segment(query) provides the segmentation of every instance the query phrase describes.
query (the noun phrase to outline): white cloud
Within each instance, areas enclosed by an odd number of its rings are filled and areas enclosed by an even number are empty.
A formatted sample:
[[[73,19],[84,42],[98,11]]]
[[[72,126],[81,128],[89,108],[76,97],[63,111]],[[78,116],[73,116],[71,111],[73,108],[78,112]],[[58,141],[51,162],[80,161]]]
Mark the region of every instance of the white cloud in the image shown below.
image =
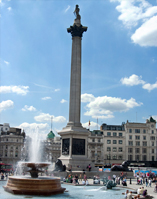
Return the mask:
[[[66,101],[68,100],[63,99],[59,102],[64,103],[68,102]]]
[[[60,91],[60,89],[55,89],[55,93],[56,92]]]
[[[31,124],[24,122],[26,123],[23,123],[20,125],[18,127],[24,130],[27,136],[28,136],[32,137],[32,133],[37,133],[38,131],[40,135],[40,139],[42,136],[42,139],[46,139],[46,137],[49,132],[49,125],[46,123],[39,123],[41,124],[35,123],[29,123]]]
[[[144,23],[141,27],[137,29],[133,35],[131,36],[131,40],[132,39],[134,43],[139,44],[141,46],[157,46],[157,16],[155,16],[153,17]]]
[[[120,80],[122,84],[129,86],[140,85],[138,84],[142,84],[146,83],[142,80],[142,76],[138,76],[134,74],[129,77],[121,78],[121,80]]]
[[[15,103],[11,100],[6,100],[8,101],[2,101],[0,104],[0,112],[7,109],[13,108],[14,104]]]
[[[157,16],[155,16],[157,12],[157,6],[152,6],[148,1],[144,0],[128,0],[130,1],[122,0],[109,0],[112,2],[118,2],[121,4],[116,7],[117,11],[121,13],[118,19],[121,20],[126,27],[131,28],[136,26],[140,23],[138,22],[142,22],[142,24],[135,32],[131,37],[134,43],[138,44],[141,46],[157,46]]]
[[[25,105],[23,109],[22,107],[22,111],[36,111],[36,108],[32,107],[34,106],[29,106]]]
[[[157,82],[153,84],[147,83],[143,80],[142,81],[142,76],[138,76],[134,74],[129,77],[121,78],[121,80],[120,80],[123,85],[129,86],[133,86],[137,85],[142,84],[142,88],[149,91],[150,92],[152,90],[157,88]]]
[[[66,121],[65,117],[61,116],[58,116],[56,117],[47,113],[40,113],[40,115],[34,117],[35,120],[39,122],[51,121],[51,116],[53,118],[53,122],[56,122],[61,123]]]
[[[9,12],[10,11],[13,9],[10,7],[7,8]]]
[[[29,91],[28,92],[29,87],[27,86],[0,86],[0,93],[14,93],[22,95],[26,95]]]
[[[9,62],[4,60],[4,63],[7,65],[11,64]]]
[[[100,125],[92,121],[90,121],[90,125],[89,127],[89,122],[83,123],[82,122],[82,126],[88,129],[93,130],[98,129],[96,128],[100,129]]]
[[[50,97],[44,97],[40,99],[44,100],[50,100],[52,98]]]
[[[152,90],[157,88],[157,82],[154,84],[147,83],[143,85],[143,89],[145,89],[149,91],[150,92]]]
[[[90,102],[94,100],[96,98],[91,94],[90,94],[84,93],[86,94],[82,94],[81,97],[81,102],[86,102],[84,103],[89,102]]]
[[[116,112],[121,112],[130,110],[130,109],[135,107],[140,106],[143,104],[141,103],[137,103],[135,99],[133,98],[132,98],[128,100],[114,97],[103,96],[101,97],[96,97],[86,105],[86,109],[87,111],[83,114],[87,116],[92,116],[92,118],[98,118],[105,119],[112,118],[114,117],[113,113]]]
[[[69,6],[65,9],[65,13],[70,9],[70,5],[67,5]]]

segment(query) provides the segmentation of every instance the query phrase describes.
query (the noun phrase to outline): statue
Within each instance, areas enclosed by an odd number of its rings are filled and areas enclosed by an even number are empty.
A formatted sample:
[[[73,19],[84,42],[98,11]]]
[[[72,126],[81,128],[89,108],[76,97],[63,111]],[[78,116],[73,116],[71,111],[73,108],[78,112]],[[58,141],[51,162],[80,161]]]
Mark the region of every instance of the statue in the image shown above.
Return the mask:
[[[129,171],[128,167],[129,165],[130,164],[126,161],[125,161],[121,164],[123,165],[115,165],[111,167],[111,171]]]
[[[61,163],[63,162],[59,159],[58,158],[55,164],[55,168],[54,171],[58,171],[63,172],[61,171],[66,171],[66,166]]]
[[[76,19],[79,19],[80,21],[81,16],[80,18],[79,12],[80,10],[77,4],[74,12],[75,16],[76,14]]]

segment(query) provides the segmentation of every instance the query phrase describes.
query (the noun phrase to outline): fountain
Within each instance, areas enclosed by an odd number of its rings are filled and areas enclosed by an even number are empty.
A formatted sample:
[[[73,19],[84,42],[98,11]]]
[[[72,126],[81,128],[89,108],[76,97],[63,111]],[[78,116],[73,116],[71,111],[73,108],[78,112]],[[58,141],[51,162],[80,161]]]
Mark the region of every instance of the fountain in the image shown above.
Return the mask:
[[[31,158],[31,162],[20,162],[21,167],[29,167],[30,169],[26,171],[29,172],[31,176],[9,176],[7,183],[4,187],[3,185],[4,190],[8,192],[13,194],[32,195],[37,195],[46,196],[64,193],[65,189],[61,187],[60,178],[55,177],[39,176],[39,173],[43,173],[42,167],[43,168],[47,167],[52,163],[43,162],[39,161],[41,158],[41,153],[39,158],[38,154],[40,150],[40,144],[39,135],[38,131],[35,131],[32,141],[32,145],[31,150],[32,157],[36,157],[35,158]]]

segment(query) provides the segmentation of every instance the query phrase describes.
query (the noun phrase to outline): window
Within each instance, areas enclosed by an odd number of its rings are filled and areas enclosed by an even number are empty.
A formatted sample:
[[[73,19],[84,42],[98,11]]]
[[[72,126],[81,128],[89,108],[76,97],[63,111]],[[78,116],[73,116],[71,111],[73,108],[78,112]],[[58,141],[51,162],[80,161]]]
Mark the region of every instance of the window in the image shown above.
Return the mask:
[[[114,160],[117,159],[117,155],[113,155],[113,158]]]
[[[133,146],[133,141],[128,141],[128,145],[131,146]]]
[[[119,147],[118,151],[121,152],[123,151],[123,148],[121,147]]]
[[[117,136],[117,133],[115,132],[113,132],[113,136]]]
[[[146,148],[142,148],[142,153],[147,153],[147,149]]]
[[[8,141],[8,139],[5,140]]]
[[[111,136],[111,132],[107,132],[107,136]]]
[[[146,133],[146,131],[147,130],[143,129],[143,133]]]
[[[154,130],[152,130],[152,134],[154,134]]]
[[[124,156],[120,155],[119,154],[118,159],[122,160],[124,158],[122,157]]]
[[[132,159],[132,155],[128,155],[128,160],[132,161],[133,157]]]
[[[98,143],[99,142],[102,140],[98,139]]]
[[[107,160],[110,160],[111,158],[111,156],[109,155],[107,155]]]
[[[18,146],[15,148],[18,149]]]
[[[111,140],[107,140],[107,144],[111,144]]]
[[[113,152],[117,152],[117,148],[115,147],[113,147]]]
[[[8,146],[6,144],[6,149],[8,149]]]
[[[132,129],[129,129],[129,133],[132,133]]]
[[[135,148],[135,153],[140,153],[140,148]]]
[[[113,144],[117,144],[117,140],[113,140]]]
[[[135,133],[140,133],[140,129],[135,129]]]
[[[155,136],[151,136],[150,139],[151,140],[155,140]]]
[[[140,159],[140,155],[135,155],[135,160],[139,161]]]
[[[15,157],[18,157],[18,152],[16,150],[15,155]]]
[[[143,141],[143,146],[147,146],[147,142],[145,141]]]
[[[111,147],[107,147],[107,151],[111,151]]]
[[[133,149],[132,148],[128,148],[128,153],[132,153],[133,151]]]
[[[143,140],[146,140],[146,136],[143,136]]]
[[[152,146],[154,146],[154,142],[152,142]]]
[[[143,161],[147,161],[147,156],[145,155],[143,155],[142,158]]]
[[[122,144],[123,142],[123,140],[119,140],[119,144]]]
[[[92,139],[92,142],[95,142],[95,139]]]
[[[140,140],[140,136],[135,136],[136,141],[137,140]]]
[[[18,143],[18,138],[17,141]]]
[[[129,135],[129,139],[132,139],[132,135]]]
[[[152,156],[152,161],[154,161],[154,156]]]
[[[140,142],[138,141],[136,141],[136,146],[140,146]]]
[[[154,153],[154,149],[152,149],[152,153]]]
[[[124,135],[121,133],[119,133],[119,136],[122,137]]]

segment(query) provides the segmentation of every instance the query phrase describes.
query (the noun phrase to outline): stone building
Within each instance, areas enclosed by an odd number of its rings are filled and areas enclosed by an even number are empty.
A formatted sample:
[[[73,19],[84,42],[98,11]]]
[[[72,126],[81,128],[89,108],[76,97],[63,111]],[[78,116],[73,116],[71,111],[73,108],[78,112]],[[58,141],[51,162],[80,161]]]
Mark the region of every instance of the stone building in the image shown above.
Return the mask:
[[[125,151],[125,127],[123,122],[122,125],[112,125],[102,124],[101,127],[100,127],[103,132],[104,136],[103,137],[103,145],[104,161],[104,165],[114,164],[118,164],[122,163],[122,161],[126,160]]]
[[[46,160],[50,162],[56,162],[56,160],[60,157],[61,153],[61,137],[59,137],[55,136],[55,135],[52,130],[51,130],[49,134],[47,135],[47,139],[43,142],[44,148],[44,152],[46,155]]]
[[[21,132],[21,129],[17,128],[14,128],[10,127],[8,123],[4,123],[6,124],[0,125],[0,157],[2,162],[7,164],[11,164],[15,166],[17,163],[21,158],[21,151],[23,147],[24,143],[25,135],[25,131]]]
[[[103,144],[104,146],[103,140],[104,142],[103,133],[103,132],[99,130],[93,130],[95,131],[91,131],[89,136],[88,139],[88,156],[90,160],[91,158],[91,162],[95,164],[95,166],[100,166],[104,164],[104,160],[103,162],[104,157]]]
[[[156,139],[157,141],[156,130],[156,122],[151,116],[149,120],[146,120],[146,123],[132,123],[127,121],[126,125],[125,123],[126,133],[126,152],[125,150],[126,155],[126,159],[127,159],[131,161],[156,161],[156,150],[157,146]]]
[[[156,122],[151,116],[150,119],[145,121],[147,123],[132,123],[127,121],[127,123],[122,123],[122,125],[109,125],[105,124],[105,123],[101,125],[100,130],[90,132],[90,136],[88,138],[88,156],[91,160],[97,166],[104,166],[116,164],[121,164],[123,161],[127,160],[133,164],[137,165],[142,163],[144,165],[149,165],[146,163],[151,162],[151,164],[155,161],[157,161],[157,139]]]

